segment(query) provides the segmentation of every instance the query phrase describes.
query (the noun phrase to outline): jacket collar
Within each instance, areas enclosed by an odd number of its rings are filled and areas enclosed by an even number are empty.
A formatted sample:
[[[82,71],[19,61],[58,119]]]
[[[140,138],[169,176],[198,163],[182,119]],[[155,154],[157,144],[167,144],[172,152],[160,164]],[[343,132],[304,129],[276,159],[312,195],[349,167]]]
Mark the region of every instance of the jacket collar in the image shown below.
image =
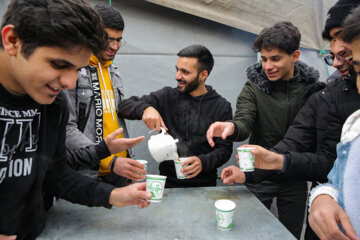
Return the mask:
[[[99,61],[97,57],[93,54],[90,59],[90,65],[93,66],[98,66]],[[100,63],[103,68],[105,67],[105,68],[110,66],[112,63],[112,61],[106,61],[105,64],[102,64]]]
[[[346,143],[351,141],[357,137],[360,133],[360,110],[357,110],[348,117],[344,124],[342,129],[341,142]]]

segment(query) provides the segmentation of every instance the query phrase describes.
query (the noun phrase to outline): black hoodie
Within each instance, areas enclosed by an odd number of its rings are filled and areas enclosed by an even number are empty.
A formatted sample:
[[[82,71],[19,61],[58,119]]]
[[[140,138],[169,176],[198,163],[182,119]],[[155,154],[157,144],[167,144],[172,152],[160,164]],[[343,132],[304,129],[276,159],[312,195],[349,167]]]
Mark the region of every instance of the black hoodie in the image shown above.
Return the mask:
[[[198,97],[193,97],[186,93],[181,92],[175,88],[166,87],[157,91],[141,97],[132,97],[124,101],[119,108],[119,113],[127,118],[138,119],[142,119],[143,110],[150,105],[157,109],[162,117],[170,135],[180,141],[177,144],[178,153],[180,157],[196,156],[200,158],[202,165],[202,170],[199,175],[193,178],[183,180],[177,179],[173,161],[165,161],[161,163],[159,169],[161,175],[167,176],[166,187],[184,187],[207,186],[216,186],[217,169],[229,160],[232,152],[232,143],[229,141],[224,141],[220,139],[215,139],[215,146],[213,149],[208,143],[206,137],[207,130],[212,123],[216,121],[226,121],[232,119],[232,109],[230,103],[213,90],[211,86],[206,86],[208,92]],[[136,109],[128,109],[129,103],[135,101],[139,103]]]

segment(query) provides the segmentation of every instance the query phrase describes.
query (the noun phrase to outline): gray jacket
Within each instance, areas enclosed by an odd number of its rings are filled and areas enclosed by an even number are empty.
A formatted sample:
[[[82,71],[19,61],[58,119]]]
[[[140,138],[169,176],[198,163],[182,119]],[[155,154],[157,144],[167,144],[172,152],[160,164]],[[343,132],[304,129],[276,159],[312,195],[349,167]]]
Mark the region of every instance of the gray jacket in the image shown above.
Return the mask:
[[[66,130],[66,145],[69,157],[68,162],[69,165],[76,169],[87,168],[93,168],[99,165],[100,160],[110,155],[104,140],[98,144],[95,144],[95,114],[94,95],[92,87],[89,68],[96,68],[96,66],[89,66],[81,69],[76,88],[65,91],[68,102],[69,113],[69,121]],[[114,90],[116,109],[118,114],[118,108],[120,103],[123,99],[123,83],[118,68],[111,64],[109,67],[112,84]],[[127,138],[129,137],[125,122],[123,118],[117,114],[118,116],[119,126],[123,128],[123,135]],[[85,117],[85,121],[78,120],[81,116]],[[128,150],[128,156],[131,156],[131,152]],[[83,127],[83,131],[79,129]],[[75,155],[77,157],[70,157]]]

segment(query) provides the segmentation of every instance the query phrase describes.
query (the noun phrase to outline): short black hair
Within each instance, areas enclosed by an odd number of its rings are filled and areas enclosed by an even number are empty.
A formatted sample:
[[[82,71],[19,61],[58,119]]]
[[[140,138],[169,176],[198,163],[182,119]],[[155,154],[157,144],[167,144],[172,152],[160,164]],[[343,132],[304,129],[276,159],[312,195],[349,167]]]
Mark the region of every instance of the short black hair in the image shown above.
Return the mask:
[[[201,45],[191,45],[187,47],[186,47],[178,52],[177,56],[182,57],[191,57],[196,58],[198,59],[199,67],[199,72],[200,72],[207,69],[209,75],[214,65],[214,59],[211,53],[205,46]]]
[[[54,46],[66,49],[70,49],[76,46],[81,45],[87,47],[95,53],[102,51],[106,48],[107,44],[105,40],[106,34],[100,16],[87,1],[83,0],[12,0],[10,3],[2,21],[1,28],[10,24],[14,25],[14,31],[22,43],[22,48],[21,52],[26,58],[30,56],[37,47],[50,47]],[[2,40],[0,38],[0,48],[3,48]]]
[[[360,36],[360,6],[355,8],[354,8],[345,20],[344,22],[343,33],[343,39],[344,41],[349,43],[356,38],[359,38]]]
[[[279,22],[269,27],[263,29],[255,40],[253,44],[253,48],[255,52],[260,52],[264,48],[268,50],[275,48],[279,49],[286,52],[287,54],[291,54],[295,51],[299,49],[301,37],[301,35],[297,27],[290,22],[282,21],[284,22]]]
[[[124,29],[124,21],[119,11],[112,7],[108,5],[95,5],[95,10],[97,10],[102,19],[103,23],[104,24],[106,28],[115,29],[113,30],[123,31]]]

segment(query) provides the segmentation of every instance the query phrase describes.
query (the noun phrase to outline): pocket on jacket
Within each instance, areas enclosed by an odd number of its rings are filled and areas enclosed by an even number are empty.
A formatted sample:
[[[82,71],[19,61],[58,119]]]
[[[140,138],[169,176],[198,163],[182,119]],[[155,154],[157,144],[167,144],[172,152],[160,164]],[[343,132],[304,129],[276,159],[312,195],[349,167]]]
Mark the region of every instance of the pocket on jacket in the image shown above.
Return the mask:
[[[91,99],[93,95],[93,91],[94,90],[90,89],[79,88],[77,91],[77,99],[78,97],[79,101],[84,102],[90,102]]]

